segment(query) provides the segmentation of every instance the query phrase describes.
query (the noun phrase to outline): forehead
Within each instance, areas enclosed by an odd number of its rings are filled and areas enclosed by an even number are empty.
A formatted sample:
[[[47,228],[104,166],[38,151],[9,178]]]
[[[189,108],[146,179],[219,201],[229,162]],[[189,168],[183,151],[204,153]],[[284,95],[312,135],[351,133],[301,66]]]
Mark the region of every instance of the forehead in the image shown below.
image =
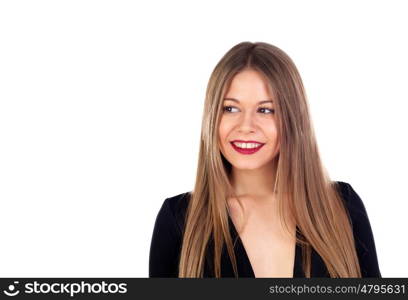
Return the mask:
[[[257,71],[253,70],[245,70],[240,72],[233,77],[227,90],[224,98],[232,98],[237,99],[241,102],[257,102],[262,100],[271,99],[273,96],[271,88],[265,77]]]

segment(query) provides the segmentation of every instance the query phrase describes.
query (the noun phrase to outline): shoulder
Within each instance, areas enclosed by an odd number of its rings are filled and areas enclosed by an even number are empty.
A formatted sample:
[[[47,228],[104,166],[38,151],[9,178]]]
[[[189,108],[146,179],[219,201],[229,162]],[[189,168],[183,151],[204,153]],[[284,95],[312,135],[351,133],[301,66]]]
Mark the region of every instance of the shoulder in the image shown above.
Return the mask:
[[[149,258],[149,277],[178,277],[178,259],[179,259],[182,242],[182,226],[188,197],[189,193],[183,193],[165,199],[162,204],[160,209],[157,215],[153,231],[151,242]]]
[[[368,215],[364,204],[361,198],[350,184],[345,182],[337,181],[335,184],[339,191],[347,209],[349,214],[354,236],[357,253],[359,258],[363,278],[364,277],[381,277],[374,237]]]
[[[349,183],[342,181],[334,181],[333,183],[340,194],[340,195],[343,200],[345,205],[348,210],[348,212],[352,218],[362,216],[360,215],[366,216],[367,214],[365,206],[362,200],[355,190],[354,189]]]
[[[182,232],[184,227],[184,221],[191,193],[192,192],[184,192],[186,193],[181,193],[170,197],[165,199],[162,206],[161,210],[165,210],[167,216],[171,216],[172,219],[176,224],[180,232]]]

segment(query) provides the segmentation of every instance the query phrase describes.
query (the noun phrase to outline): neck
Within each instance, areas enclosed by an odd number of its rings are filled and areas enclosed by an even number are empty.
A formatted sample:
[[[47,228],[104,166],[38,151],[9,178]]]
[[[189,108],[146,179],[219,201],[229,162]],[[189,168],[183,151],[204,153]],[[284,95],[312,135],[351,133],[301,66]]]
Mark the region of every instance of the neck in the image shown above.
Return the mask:
[[[239,169],[232,167],[231,174],[231,182],[235,192],[236,196],[246,196],[258,198],[263,198],[272,196],[274,193],[274,187],[276,175],[276,169],[273,164],[269,164],[262,167],[263,168],[249,170],[247,169]]]

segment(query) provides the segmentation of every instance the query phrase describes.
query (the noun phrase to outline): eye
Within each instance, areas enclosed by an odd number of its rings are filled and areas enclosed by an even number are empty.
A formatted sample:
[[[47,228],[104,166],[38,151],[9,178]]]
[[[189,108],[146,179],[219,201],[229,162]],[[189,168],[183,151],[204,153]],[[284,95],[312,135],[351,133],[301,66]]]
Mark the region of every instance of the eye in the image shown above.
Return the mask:
[[[228,109],[237,108],[233,106],[225,106],[223,107],[224,111],[224,112],[229,113],[230,113],[232,112]]]
[[[272,109],[265,107],[260,107],[259,110],[268,110],[271,112],[266,114],[274,114],[275,110],[273,109]]]
[[[275,110],[267,107],[260,107],[258,111],[259,111],[263,110],[262,111],[266,110],[270,112],[268,113],[269,112],[263,114],[274,114]],[[223,108],[224,112],[228,113],[232,113],[231,109],[237,108],[233,106],[224,106]]]

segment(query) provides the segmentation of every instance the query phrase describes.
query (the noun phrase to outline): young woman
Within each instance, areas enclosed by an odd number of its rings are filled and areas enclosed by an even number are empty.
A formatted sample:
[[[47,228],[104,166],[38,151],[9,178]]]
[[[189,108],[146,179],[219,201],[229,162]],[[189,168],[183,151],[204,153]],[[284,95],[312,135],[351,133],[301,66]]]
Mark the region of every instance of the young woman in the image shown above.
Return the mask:
[[[294,63],[281,49],[263,42],[242,42],[230,49],[223,57],[212,72],[207,88],[202,126],[198,165],[194,190],[166,199],[157,215],[151,243],[149,263],[149,277],[381,277],[372,230],[363,202],[349,183],[338,181],[331,181],[321,161],[313,128],[302,80]]]

